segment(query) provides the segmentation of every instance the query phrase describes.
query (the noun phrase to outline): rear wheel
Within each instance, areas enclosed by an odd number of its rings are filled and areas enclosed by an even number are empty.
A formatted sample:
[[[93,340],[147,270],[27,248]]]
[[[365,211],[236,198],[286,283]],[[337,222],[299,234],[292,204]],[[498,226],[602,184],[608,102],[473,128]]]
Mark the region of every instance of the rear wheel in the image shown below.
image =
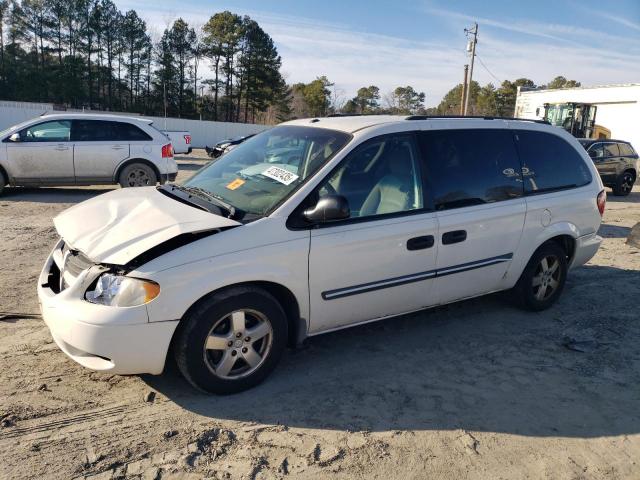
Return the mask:
[[[267,292],[259,288],[239,287],[214,294],[202,301],[186,315],[174,345],[176,362],[184,377],[197,388],[211,393],[224,394],[236,393],[250,388],[262,382],[276,366],[286,346],[287,332],[286,315],[277,300]]]
[[[118,182],[122,188],[146,186],[154,186],[159,181],[153,168],[146,164],[142,163],[133,163],[126,166],[120,173]]]
[[[568,265],[566,253],[556,242],[549,242],[542,245],[534,254],[527,265],[514,289],[518,301],[523,308],[533,311],[539,311],[549,308],[559,297],[563,289],[566,280]]]
[[[614,195],[619,196],[625,196],[629,195],[632,190],[633,186],[635,182],[635,174],[631,171],[624,171],[618,178],[615,185],[612,188]]]

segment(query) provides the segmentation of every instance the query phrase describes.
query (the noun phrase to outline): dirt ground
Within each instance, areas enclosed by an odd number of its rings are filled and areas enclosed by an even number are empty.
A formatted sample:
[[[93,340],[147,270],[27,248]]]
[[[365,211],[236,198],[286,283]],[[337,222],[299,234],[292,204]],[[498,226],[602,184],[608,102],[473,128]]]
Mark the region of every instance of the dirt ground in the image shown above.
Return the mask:
[[[526,313],[511,307],[499,294],[313,338],[304,349],[288,352],[274,374],[258,388],[230,397],[207,396],[193,390],[170,364],[162,376],[117,376],[93,373],[73,363],[55,346],[42,320],[24,314],[38,314],[35,284],[44,261],[56,237],[51,218],[64,209],[110,188],[8,189],[0,199],[0,244],[3,258],[0,274],[0,311],[19,313],[0,322],[0,479],[47,478],[141,478],[145,479],[254,478],[512,479],[519,478],[584,479],[640,479],[640,250],[624,244],[631,227],[640,220],[640,186],[625,200],[610,196],[601,232],[606,240],[594,260],[572,272],[560,302],[545,313]],[[205,163],[191,156],[180,161],[182,179]]]

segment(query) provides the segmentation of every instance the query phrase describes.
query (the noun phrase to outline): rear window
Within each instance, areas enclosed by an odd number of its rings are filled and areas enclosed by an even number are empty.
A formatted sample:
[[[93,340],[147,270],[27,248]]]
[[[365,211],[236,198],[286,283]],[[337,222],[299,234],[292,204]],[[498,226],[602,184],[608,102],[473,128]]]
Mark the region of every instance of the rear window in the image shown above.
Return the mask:
[[[624,143],[620,143],[619,145],[620,151],[620,155],[625,156],[635,156],[635,152],[632,146],[628,144]]]
[[[114,122],[116,133],[118,140],[133,141],[144,141],[152,139],[148,134],[138,127],[134,125],[129,123],[119,122]]]
[[[507,130],[479,129],[461,129],[457,130],[425,131],[420,133],[420,145],[428,167],[427,175],[430,190],[432,191],[436,210],[443,210],[506,200],[523,196],[522,180],[519,162],[512,134]]]
[[[516,143],[522,164],[525,193],[535,193],[579,187],[591,183],[591,176],[587,166],[578,152],[567,141],[556,135],[544,132],[532,131],[515,131]]]

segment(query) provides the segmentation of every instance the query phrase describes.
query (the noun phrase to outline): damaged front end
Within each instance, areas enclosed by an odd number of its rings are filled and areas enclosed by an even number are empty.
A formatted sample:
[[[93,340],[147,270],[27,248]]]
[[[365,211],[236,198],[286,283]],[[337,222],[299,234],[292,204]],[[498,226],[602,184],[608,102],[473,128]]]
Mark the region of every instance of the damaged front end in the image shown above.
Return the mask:
[[[119,265],[95,262],[82,252],[70,246],[62,238],[52,251],[50,265],[46,277],[46,281],[42,286],[50,289],[54,294],[58,294],[76,283],[82,274],[84,282],[89,282],[83,299],[93,303],[111,306],[134,306],[148,303],[158,296],[161,287],[156,283],[148,280],[129,277],[127,275],[141,266],[167,253],[206,237],[211,236],[231,227],[225,227],[202,232],[185,233],[165,241],[136,256],[124,265]]]

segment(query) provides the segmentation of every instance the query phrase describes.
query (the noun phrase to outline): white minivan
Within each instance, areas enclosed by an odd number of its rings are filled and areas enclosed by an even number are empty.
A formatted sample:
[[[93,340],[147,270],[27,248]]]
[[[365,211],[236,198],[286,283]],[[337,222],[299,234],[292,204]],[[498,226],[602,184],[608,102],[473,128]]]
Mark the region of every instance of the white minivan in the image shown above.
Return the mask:
[[[154,185],[175,180],[178,170],[169,139],[152,125],[152,121],[141,118],[110,115],[78,114],[53,114],[38,117],[0,132],[0,193],[7,184],[14,186],[45,186],[119,184],[123,187]]]
[[[602,240],[597,234],[606,199],[600,178],[584,149],[565,131],[540,122],[487,118],[450,118],[379,116],[297,119],[254,136],[182,184],[113,191],[74,206],[53,220],[61,237],[44,266],[37,286],[43,317],[59,347],[76,362],[95,370],[120,374],[161,373],[171,349],[184,376],[197,388],[214,393],[233,393],[256,385],[273,370],[287,345],[295,345],[307,337],[505,289],[527,309],[543,310],[559,298],[569,269],[586,263],[596,252]]]

